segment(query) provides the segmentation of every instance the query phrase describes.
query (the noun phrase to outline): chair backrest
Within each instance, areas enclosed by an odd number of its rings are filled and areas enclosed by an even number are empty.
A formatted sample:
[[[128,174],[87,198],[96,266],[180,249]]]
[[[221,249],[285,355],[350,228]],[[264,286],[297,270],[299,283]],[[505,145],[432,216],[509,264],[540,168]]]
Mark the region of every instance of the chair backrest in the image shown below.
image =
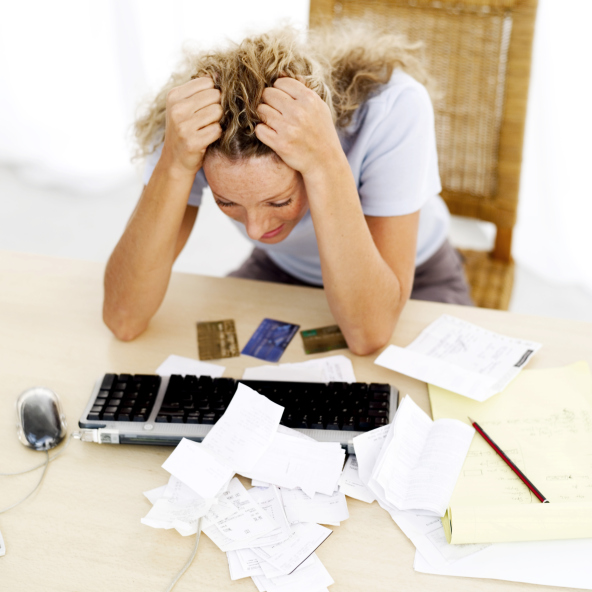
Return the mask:
[[[476,218],[494,223],[498,229],[494,257],[510,261],[511,231],[516,218],[533,33],[537,0],[353,0],[310,0],[310,27],[344,18],[361,17],[375,19],[381,23],[392,21],[394,31],[405,34],[409,40],[424,42],[427,68],[435,80],[440,97],[435,100],[436,128],[443,196],[453,214]]]

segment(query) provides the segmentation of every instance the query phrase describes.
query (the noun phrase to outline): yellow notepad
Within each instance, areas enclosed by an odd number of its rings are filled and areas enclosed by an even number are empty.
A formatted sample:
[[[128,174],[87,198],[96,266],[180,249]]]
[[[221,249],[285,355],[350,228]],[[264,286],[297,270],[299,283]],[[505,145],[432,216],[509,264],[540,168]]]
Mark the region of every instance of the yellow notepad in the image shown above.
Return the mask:
[[[474,438],[452,496],[448,513],[442,520],[450,543],[492,542],[592,537],[592,375],[586,362],[580,362],[563,368],[543,370],[525,370],[501,393],[482,403],[471,400],[440,388],[429,385],[433,418],[455,418],[469,423],[468,416],[474,419],[552,503],[542,505],[513,472],[481,437]]]

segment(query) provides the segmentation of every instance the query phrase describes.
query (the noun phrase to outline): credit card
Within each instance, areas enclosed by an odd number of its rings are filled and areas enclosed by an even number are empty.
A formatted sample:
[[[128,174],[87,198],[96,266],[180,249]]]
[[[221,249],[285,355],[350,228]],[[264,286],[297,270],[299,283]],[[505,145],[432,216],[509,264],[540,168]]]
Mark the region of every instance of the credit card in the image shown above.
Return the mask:
[[[299,325],[296,325],[265,318],[256,330],[242,351],[243,354],[249,355],[270,362],[278,362],[290,342],[299,329]]]
[[[222,321],[202,322],[197,323],[198,346],[199,356],[199,360],[209,360],[240,356],[234,320],[220,320]]]
[[[337,349],[343,349],[348,347],[340,328],[337,325],[302,331],[300,333],[303,340],[304,349],[306,354],[313,354],[320,353]]]

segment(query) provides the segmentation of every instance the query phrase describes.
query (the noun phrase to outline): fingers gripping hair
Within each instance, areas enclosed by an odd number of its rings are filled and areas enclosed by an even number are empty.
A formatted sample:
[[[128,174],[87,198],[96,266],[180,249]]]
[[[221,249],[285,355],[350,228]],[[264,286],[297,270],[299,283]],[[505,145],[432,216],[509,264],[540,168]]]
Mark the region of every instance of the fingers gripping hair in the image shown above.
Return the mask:
[[[264,89],[272,86],[279,77],[297,78],[314,91],[332,108],[331,91],[325,80],[327,75],[320,62],[310,54],[298,39],[296,30],[282,29],[254,37],[249,38],[225,51],[205,54],[200,61],[199,67],[194,77],[209,76],[214,80],[215,87],[221,91],[221,102],[224,115],[220,123],[223,131],[222,136],[208,148],[231,159],[263,155],[272,153],[271,149],[260,141],[255,134],[255,128],[262,120],[257,108],[261,102]]]

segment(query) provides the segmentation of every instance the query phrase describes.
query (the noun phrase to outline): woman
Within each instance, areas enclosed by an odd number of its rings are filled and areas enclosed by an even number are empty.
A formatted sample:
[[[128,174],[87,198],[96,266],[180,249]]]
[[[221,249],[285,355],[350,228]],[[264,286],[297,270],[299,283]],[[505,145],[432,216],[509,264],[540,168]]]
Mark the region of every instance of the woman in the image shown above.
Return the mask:
[[[432,107],[424,85],[425,77],[412,48],[395,35],[378,33],[362,25],[310,37],[306,44],[299,43],[295,31],[285,29],[244,40],[239,46],[190,57],[184,71],[173,76],[135,128],[142,152],[148,156],[145,189],[107,266],[105,280],[104,321],[119,339],[131,340],[144,331],[164,298],[173,263],[188,239],[196,218],[203,188],[209,185],[218,205],[257,246],[251,257],[233,276],[324,287],[329,306],[352,352],[365,356],[388,342],[408,297],[471,304],[457,254],[446,241],[449,215],[440,196]]]

